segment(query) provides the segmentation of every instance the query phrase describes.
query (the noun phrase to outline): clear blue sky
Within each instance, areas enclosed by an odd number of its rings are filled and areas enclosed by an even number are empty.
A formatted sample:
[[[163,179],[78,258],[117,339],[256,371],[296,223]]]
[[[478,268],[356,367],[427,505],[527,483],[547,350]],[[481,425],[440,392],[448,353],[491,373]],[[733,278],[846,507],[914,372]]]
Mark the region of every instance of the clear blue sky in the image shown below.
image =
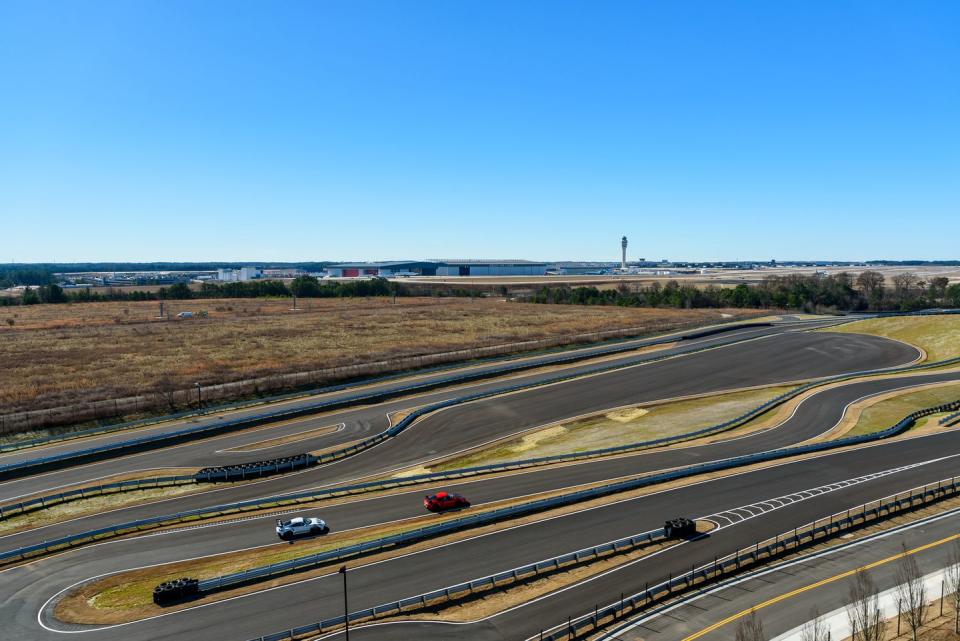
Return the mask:
[[[629,257],[684,259],[946,259],[960,256],[960,3],[948,1],[564,2],[345,1],[341,2],[85,1],[3,0],[0,17],[0,261],[173,260],[290,260],[464,257],[552,259],[617,259],[621,234],[630,236]]]

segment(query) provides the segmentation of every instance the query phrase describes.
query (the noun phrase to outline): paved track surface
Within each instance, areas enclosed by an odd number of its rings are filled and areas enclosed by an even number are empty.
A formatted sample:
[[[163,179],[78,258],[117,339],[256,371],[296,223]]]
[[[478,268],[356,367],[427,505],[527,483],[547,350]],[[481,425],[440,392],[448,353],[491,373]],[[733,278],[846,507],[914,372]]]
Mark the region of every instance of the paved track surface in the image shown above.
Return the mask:
[[[333,448],[382,431],[389,426],[388,414],[398,411],[465,395],[503,388],[523,383],[533,383],[558,375],[557,371],[535,371],[515,376],[507,381],[499,380],[472,383],[453,389],[444,389],[368,406],[359,406],[291,420],[276,425],[262,426],[157,451],[153,451],[0,483],[0,502],[59,486],[89,481],[120,473],[143,470],[161,470],[172,467],[200,467],[277,457],[314,450]],[[173,422],[151,427],[77,440],[0,455],[0,463],[8,464],[127,440],[135,436],[146,436],[165,433],[191,425],[204,425],[221,420],[255,415],[271,409],[292,409],[320,401],[333,400],[358,393],[352,390],[226,414]],[[791,330],[792,325],[735,330],[714,336],[686,341],[676,347],[658,351],[657,355],[679,355],[694,350],[772,336]],[[335,433],[292,442],[255,453],[231,451],[235,448],[337,424],[343,424],[345,428]],[[916,353],[901,345],[900,350],[888,353],[878,346],[868,350],[864,359],[870,362],[898,362],[915,357]],[[647,356],[628,354],[609,358],[606,364],[630,363]],[[596,367],[594,362],[563,367],[563,373],[575,374]],[[393,381],[373,388],[388,392],[402,383]],[[631,341],[631,345],[642,347],[650,341]],[[594,353],[597,349],[587,349],[584,353]],[[449,377],[453,373],[445,372],[442,377]]]
[[[551,385],[456,407],[432,414],[396,438],[350,460],[314,469],[293,482],[279,478],[263,484],[253,496],[274,494],[311,483],[340,482],[418,463],[570,416],[646,401],[910,363],[918,354],[914,348],[875,337],[824,333],[774,333],[763,327],[758,338],[690,355]],[[283,434],[289,426],[274,430],[221,436],[201,441],[0,483],[0,502],[69,485],[140,470],[209,465],[219,451]],[[342,422],[368,434],[386,429],[387,413],[464,394],[460,392],[441,392],[369,408],[345,411],[296,423],[293,432]],[[331,445],[324,438],[290,444],[271,450],[270,458]],[[472,386],[471,391],[494,389],[519,382],[515,380]],[[257,460],[267,454],[231,453],[231,461]],[[232,496],[248,498],[246,491],[238,488]],[[538,374],[521,380],[539,380],[551,374]],[[332,438],[342,439],[342,431]]]
[[[670,550],[652,560],[627,566],[607,576],[484,621],[458,626],[430,623],[374,626],[355,630],[356,638],[417,638],[522,639],[560,621],[565,613],[580,614],[595,601],[604,605],[623,590],[688,568],[691,560],[702,561],[850,505],[953,474],[958,459],[934,460],[959,450],[960,433],[945,433],[829,455],[629,500],[480,537],[358,569],[351,573],[351,609],[359,609],[658,527],[677,513],[700,516],[833,482],[914,463],[924,464],[810,499],[719,530],[706,539]],[[91,517],[0,539],[2,549],[130,518],[332,483],[428,458],[573,415],[647,400],[895,365],[915,359],[916,351],[902,344],[856,335],[788,333],[756,332],[764,338],[694,355],[536,389],[438,412],[398,438],[343,463],[273,479]],[[274,543],[268,518],[106,543],[75,550],[0,573],[6,602],[0,606],[0,620],[7,622],[4,633],[18,639],[64,638],[38,624],[37,615],[46,600],[80,580],[129,568]],[[873,380],[824,391],[806,403],[781,427],[738,439],[526,472],[508,477],[480,479],[451,486],[469,495],[475,504],[782,446],[818,435],[834,424],[850,401],[871,394],[934,380],[953,380],[958,375],[944,372],[886,380]],[[341,613],[340,576],[333,575],[125,626],[99,630],[84,629],[80,639],[246,639]],[[323,515],[338,531],[420,515],[420,490],[377,498],[356,498],[347,505],[324,508]],[[139,457],[129,457],[32,479],[41,486],[102,465],[115,469]],[[170,455],[197,447],[196,455],[224,447],[211,440],[140,456]],[[41,618],[50,628],[66,628],[46,613]],[[385,410],[381,407],[341,413],[346,414]]]
[[[850,584],[848,578],[832,579],[866,565],[881,562],[900,553],[905,545],[908,549],[931,546],[913,555],[924,575],[949,565],[950,542],[939,543],[960,531],[960,514],[953,515],[877,539],[865,545],[846,547],[768,572],[711,594],[664,614],[637,622],[636,627],[608,635],[607,641],[683,641],[694,634],[701,641],[723,641],[734,637],[736,620],[708,632],[703,632],[715,624],[771,600],[797,592],[792,596],[758,610],[767,638],[773,638],[805,624],[815,609],[825,614],[847,603]],[[889,561],[872,567],[870,573],[880,592],[896,586],[896,561]],[[931,607],[932,617],[939,614],[939,602]],[[938,591],[927,596],[932,599],[941,596]],[[944,611],[950,613],[949,596]]]

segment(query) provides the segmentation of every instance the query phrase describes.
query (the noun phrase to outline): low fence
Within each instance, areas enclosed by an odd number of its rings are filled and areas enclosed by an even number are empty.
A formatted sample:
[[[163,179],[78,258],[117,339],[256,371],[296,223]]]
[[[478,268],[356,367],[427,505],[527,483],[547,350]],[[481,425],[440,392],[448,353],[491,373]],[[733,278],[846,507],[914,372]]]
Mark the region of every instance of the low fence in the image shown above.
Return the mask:
[[[160,434],[0,466],[0,479],[16,478],[52,469],[59,469],[97,460],[158,448],[278,421],[286,420],[367,402],[376,402],[416,392],[420,392],[455,383],[462,383],[544,366],[542,364],[517,363],[492,371],[465,373],[444,379],[406,385],[388,390],[363,392],[285,410],[266,412],[252,416],[195,426]],[[352,455],[397,434],[425,413],[446,407],[506,393],[514,392],[623,368],[707,350],[718,345],[694,347],[667,355],[639,357],[625,361],[588,368],[576,373],[567,373],[549,376],[534,382],[504,386],[493,390],[451,399],[419,409],[387,430],[343,449],[324,454],[318,457],[320,464]],[[592,351],[590,355],[574,354],[551,360],[550,365],[562,364],[637,349],[634,345],[621,345],[602,351]],[[732,344],[746,339],[735,339],[723,344]],[[730,327],[739,331],[746,324]],[[659,342],[674,342],[671,338]]]
[[[659,604],[702,585],[740,572],[745,569],[837,536],[852,529],[960,494],[960,483],[955,477],[866,503],[815,521],[720,558],[715,558],[689,572],[652,586],[603,608],[596,608],[593,613],[578,618],[542,637],[546,641],[570,641],[594,634],[613,623],[634,616],[652,606]],[[663,530],[655,530],[456,585],[349,613],[349,622],[354,623],[392,616],[462,597],[476,591],[492,589],[527,578],[556,570],[564,565],[596,558],[608,554],[625,552],[636,547],[665,539]],[[249,641],[289,641],[308,637],[343,626],[347,617],[341,615],[331,618],[257,638]]]

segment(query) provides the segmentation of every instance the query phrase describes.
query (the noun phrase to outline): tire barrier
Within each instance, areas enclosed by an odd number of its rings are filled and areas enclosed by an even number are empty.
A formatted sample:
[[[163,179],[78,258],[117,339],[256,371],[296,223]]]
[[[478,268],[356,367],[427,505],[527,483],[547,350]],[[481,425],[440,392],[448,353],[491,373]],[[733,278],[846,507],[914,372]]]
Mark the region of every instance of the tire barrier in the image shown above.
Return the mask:
[[[295,455],[263,461],[244,463],[225,466],[205,467],[198,471],[194,476],[197,482],[218,482],[242,480],[301,469],[316,465],[319,459],[308,453],[304,453]]]
[[[960,495],[960,479],[954,477],[853,507],[737,551],[724,557],[712,559],[689,572],[671,578],[608,606],[597,608],[588,614],[574,619],[551,634],[542,637],[547,641],[571,641],[593,635],[600,630],[688,592],[699,590],[708,582],[715,582],[804,548],[838,537],[850,531],[950,498]],[[349,613],[350,624],[379,619],[438,605],[484,589],[493,590],[506,588],[519,580],[549,572],[553,568],[577,561],[592,560],[613,552],[624,552],[666,539],[664,530],[656,530],[550,559],[468,582]],[[249,640],[254,641],[290,641],[309,635],[330,631],[343,625],[347,617],[339,616]]]
[[[686,538],[696,534],[696,523],[690,519],[683,517],[678,518],[666,521],[663,529],[664,535],[668,538]]]
[[[161,583],[154,588],[153,593],[153,602],[158,605],[165,606],[185,600],[198,595],[198,579],[185,578],[181,578],[173,581]]]
[[[185,428],[161,434],[112,443],[106,445],[0,466],[0,480],[18,478],[38,473],[160,448],[258,426],[366,403],[380,402],[400,396],[427,391],[441,387],[501,376],[548,365],[559,365],[632,351],[644,347],[676,342],[678,337],[646,341],[641,345],[617,345],[607,349],[594,350],[587,354],[569,354],[547,362],[517,363],[494,370],[464,373],[438,380],[415,383],[387,390],[361,392],[340,398],[322,401],[294,408]],[[736,338],[729,341],[716,344],[679,350],[673,354],[632,358],[623,362],[587,368],[578,373],[550,376],[530,383],[510,385],[485,393],[451,399],[429,407],[437,409],[492,396],[528,389],[680,356],[692,354],[751,339]],[[320,464],[352,455],[369,448],[398,433],[427,410],[423,408],[416,413],[389,429],[351,446],[320,457]],[[731,326],[726,332],[757,326],[771,326],[770,322]]]

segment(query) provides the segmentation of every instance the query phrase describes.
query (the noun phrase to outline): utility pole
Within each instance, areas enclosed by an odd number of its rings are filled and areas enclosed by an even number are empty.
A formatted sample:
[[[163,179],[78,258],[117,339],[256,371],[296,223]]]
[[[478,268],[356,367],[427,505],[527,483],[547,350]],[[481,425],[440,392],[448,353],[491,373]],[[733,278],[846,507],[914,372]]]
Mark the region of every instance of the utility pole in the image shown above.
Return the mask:
[[[203,412],[202,397],[202,387],[200,382],[195,383],[197,391],[198,397],[198,411],[202,413]]]
[[[348,603],[347,580],[347,566],[345,565],[339,569],[339,573],[343,575],[343,586],[345,629],[345,635],[346,641],[349,641],[349,612]]]

